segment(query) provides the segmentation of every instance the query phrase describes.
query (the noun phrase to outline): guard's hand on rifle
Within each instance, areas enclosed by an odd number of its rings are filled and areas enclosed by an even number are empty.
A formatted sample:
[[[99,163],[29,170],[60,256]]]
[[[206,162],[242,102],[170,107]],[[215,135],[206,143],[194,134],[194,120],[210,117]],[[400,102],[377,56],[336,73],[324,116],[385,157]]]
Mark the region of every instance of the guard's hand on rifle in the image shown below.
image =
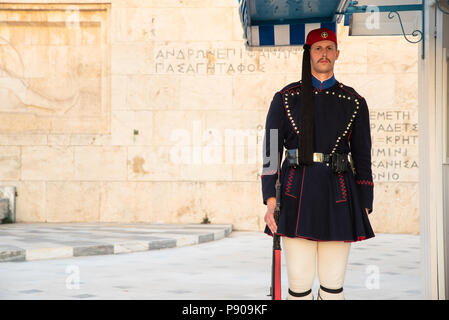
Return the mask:
[[[273,234],[277,231],[277,226],[274,217],[274,210],[276,207],[276,198],[274,197],[270,197],[272,198],[267,199],[267,211],[265,215],[264,220],[267,225]]]

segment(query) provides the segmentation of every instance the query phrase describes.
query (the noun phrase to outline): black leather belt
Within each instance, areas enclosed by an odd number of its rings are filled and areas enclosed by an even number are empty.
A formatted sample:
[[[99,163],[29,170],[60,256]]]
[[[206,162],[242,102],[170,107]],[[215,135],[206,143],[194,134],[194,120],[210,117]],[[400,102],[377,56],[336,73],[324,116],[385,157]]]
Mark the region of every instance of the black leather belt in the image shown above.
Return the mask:
[[[299,165],[299,161],[298,160],[299,156],[298,153],[298,149],[287,149],[285,155],[286,158],[289,164],[294,164]],[[318,153],[313,153],[313,161],[316,162],[323,162],[328,163],[330,160],[330,154]]]
[[[323,153],[313,153],[313,161],[320,163],[325,163],[333,169],[336,173],[344,172],[348,169],[348,164],[350,164],[350,160],[348,154],[342,153],[325,154]],[[287,163],[289,167],[295,167],[299,166],[299,162],[298,149],[287,149],[285,155]]]

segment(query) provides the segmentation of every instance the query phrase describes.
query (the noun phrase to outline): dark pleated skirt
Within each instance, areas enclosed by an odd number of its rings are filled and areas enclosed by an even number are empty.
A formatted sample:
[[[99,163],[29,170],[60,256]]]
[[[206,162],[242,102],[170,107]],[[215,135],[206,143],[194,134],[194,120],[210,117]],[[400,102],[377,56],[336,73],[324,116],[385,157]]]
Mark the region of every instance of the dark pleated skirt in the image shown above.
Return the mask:
[[[281,172],[281,182],[282,186],[281,199],[281,213],[276,234],[292,238],[297,237],[320,241],[342,241],[351,242],[363,240],[375,237],[365,209],[360,203],[357,191],[357,187],[354,176],[351,170],[337,175],[324,163],[315,163],[310,166],[301,166],[295,169],[288,167],[284,162]],[[269,235],[273,235],[266,225],[264,232]]]

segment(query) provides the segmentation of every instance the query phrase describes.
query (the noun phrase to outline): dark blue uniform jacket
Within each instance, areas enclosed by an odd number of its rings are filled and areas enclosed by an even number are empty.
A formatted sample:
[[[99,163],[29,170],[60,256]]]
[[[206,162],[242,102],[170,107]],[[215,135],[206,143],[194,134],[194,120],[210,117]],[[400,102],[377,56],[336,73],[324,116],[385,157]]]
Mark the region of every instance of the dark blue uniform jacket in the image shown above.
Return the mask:
[[[374,236],[365,208],[372,212],[373,204],[373,183],[371,165],[371,140],[368,108],[365,99],[350,87],[346,86],[332,78],[322,82],[313,77],[315,118],[315,152],[329,154],[333,152],[351,154],[354,169],[338,174],[334,173],[325,163],[316,162],[310,166],[289,167],[284,159],[280,169],[281,193],[281,213],[276,234],[289,237],[300,237],[315,240],[330,241],[357,241],[367,239]],[[264,163],[261,177],[263,201],[276,196],[275,185],[279,173],[277,169],[277,154],[284,158],[284,150],[298,148],[298,137],[301,133],[299,122],[299,109],[301,105],[301,82],[294,82],[275,93],[267,115],[264,140]],[[266,226],[264,233],[271,235],[271,230]]]

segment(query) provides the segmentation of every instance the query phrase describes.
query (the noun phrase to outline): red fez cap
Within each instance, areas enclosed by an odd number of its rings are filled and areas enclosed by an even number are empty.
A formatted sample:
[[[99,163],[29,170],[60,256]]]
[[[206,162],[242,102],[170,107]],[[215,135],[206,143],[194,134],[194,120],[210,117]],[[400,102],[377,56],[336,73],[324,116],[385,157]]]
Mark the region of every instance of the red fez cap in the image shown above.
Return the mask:
[[[306,40],[306,44],[310,46],[314,43],[320,41],[326,40],[333,41],[337,46],[337,37],[335,33],[335,32],[330,29],[326,28],[320,28],[312,30],[308,33]]]

